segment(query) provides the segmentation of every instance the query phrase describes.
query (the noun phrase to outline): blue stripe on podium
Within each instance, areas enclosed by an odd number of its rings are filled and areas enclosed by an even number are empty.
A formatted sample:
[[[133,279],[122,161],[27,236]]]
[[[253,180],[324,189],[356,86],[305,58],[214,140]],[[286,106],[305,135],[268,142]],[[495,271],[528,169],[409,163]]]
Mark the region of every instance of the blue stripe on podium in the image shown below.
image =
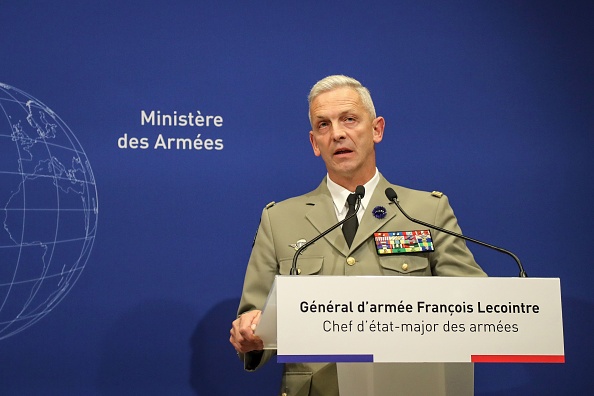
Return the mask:
[[[277,363],[315,363],[328,362],[326,363],[335,362],[373,362],[373,355],[369,354],[364,354],[360,355],[277,355]]]

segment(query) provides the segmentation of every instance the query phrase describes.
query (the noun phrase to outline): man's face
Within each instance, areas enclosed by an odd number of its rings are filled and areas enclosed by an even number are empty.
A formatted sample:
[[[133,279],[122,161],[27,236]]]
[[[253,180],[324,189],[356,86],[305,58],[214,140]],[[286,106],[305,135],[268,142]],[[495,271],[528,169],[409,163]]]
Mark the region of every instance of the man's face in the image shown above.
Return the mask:
[[[373,177],[376,168],[374,145],[382,140],[385,122],[381,116],[373,119],[369,113],[363,105],[358,93],[353,88],[344,87],[323,93],[316,97],[310,107],[310,113],[312,125],[312,131],[310,131],[310,140],[315,156],[321,156],[325,163],[331,179],[349,190],[351,185],[363,184]]]

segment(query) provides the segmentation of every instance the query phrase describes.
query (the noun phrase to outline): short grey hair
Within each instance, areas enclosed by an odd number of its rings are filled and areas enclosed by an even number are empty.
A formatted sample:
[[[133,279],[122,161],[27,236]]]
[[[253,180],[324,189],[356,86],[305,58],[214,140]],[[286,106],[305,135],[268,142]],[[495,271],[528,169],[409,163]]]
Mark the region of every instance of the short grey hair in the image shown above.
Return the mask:
[[[308,96],[308,100],[310,108],[312,103],[316,97],[323,93],[331,91],[338,88],[347,87],[354,89],[358,93],[363,105],[370,115],[372,119],[376,118],[376,114],[375,109],[369,90],[358,81],[356,79],[343,75],[332,75],[324,78],[317,82],[312,88]],[[308,112],[310,119],[311,124],[311,114]]]

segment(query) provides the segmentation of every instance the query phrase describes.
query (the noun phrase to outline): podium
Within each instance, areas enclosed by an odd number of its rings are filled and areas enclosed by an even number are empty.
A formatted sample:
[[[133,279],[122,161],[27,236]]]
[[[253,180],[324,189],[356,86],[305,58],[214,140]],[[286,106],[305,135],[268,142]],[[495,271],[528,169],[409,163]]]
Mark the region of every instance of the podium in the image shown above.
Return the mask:
[[[560,287],[559,278],[504,278],[341,276],[277,276],[255,333],[264,341],[265,349],[276,349],[278,363],[337,362],[340,396],[363,395],[472,395],[474,391],[474,363],[564,363],[564,353]]]

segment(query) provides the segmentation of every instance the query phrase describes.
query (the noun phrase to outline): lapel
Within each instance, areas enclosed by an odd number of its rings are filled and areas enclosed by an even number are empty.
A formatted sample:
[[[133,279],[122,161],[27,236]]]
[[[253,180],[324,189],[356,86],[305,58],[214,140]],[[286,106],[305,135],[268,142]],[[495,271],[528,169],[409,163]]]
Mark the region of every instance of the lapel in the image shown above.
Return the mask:
[[[380,179],[362,219],[350,249],[347,245],[340,227],[334,230],[324,237],[326,241],[341,253],[346,256],[369,238],[379,229],[398,214],[398,210],[393,203],[390,202],[385,195],[385,188],[391,186],[384,177],[380,173]],[[320,234],[335,224],[337,221],[334,205],[326,183],[325,177],[317,189],[312,192],[305,204],[312,208],[306,213],[306,217]],[[382,219],[378,219],[373,216],[373,209],[378,206],[383,206],[387,212],[386,216]]]
[[[324,179],[317,189],[313,191],[306,204],[312,208],[306,213],[306,217],[310,223],[314,226],[320,234],[338,222],[332,198],[327,186],[326,177]],[[349,250],[340,227],[338,227],[323,238],[333,247],[346,256]]]

